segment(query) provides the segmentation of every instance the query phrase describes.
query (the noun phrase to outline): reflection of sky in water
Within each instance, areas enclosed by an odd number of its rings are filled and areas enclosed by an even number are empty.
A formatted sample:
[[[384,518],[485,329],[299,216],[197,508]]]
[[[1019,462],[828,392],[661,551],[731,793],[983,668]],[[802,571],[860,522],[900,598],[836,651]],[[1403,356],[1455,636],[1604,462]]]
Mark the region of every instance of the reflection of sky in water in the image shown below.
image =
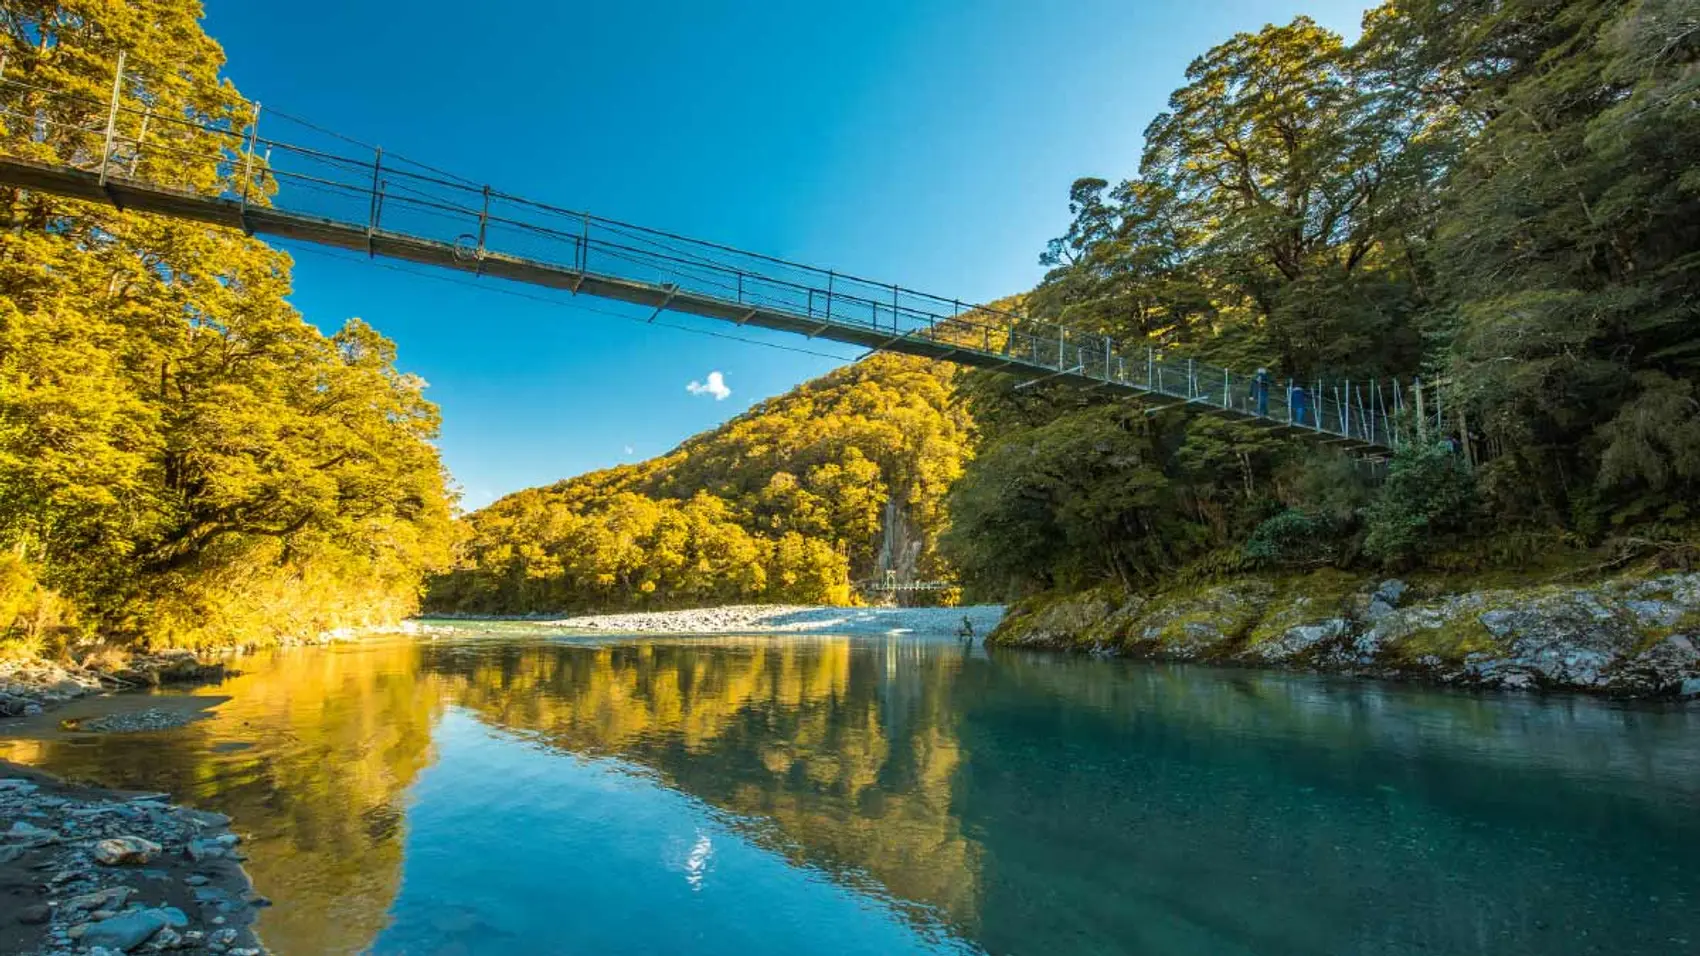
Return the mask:
[[[280,956],[327,953],[906,952],[981,946],[990,953],[1567,956],[1694,952],[1700,888],[1700,708],[1626,707],[1577,698],[1462,694],[1367,682],[976,650],[966,657],[957,643],[875,638],[553,639],[508,623],[420,644],[397,641],[259,654],[239,660],[244,672],[193,700],[180,693],[79,702],[55,717],[200,700],[209,718],[170,732],[120,736],[53,733],[53,719],[9,725],[0,754],[78,778],[172,795],[235,817],[258,889],[275,901],[257,927]]]
[[[785,954],[816,952],[880,954],[969,950],[961,945],[926,939],[884,905],[750,843],[723,827],[714,811],[613,760],[570,758],[493,731],[453,708],[436,727],[436,759],[411,790],[402,889],[391,911],[393,921],[372,946],[373,953],[612,953]]]

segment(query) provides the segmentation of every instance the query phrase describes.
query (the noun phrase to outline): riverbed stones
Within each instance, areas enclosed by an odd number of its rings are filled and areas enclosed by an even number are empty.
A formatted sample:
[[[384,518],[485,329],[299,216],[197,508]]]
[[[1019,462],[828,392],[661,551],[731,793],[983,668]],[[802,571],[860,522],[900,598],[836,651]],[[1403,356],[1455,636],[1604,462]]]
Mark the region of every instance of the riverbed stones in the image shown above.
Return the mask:
[[[111,866],[130,864],[144,864],[150,862],[162,849],[161,845],[136,836],[126,835],[98,841],[93,848],[93,854],[98,863]]]
[[[215,840],[198,838],[189,841],[186,845],[184,852],[188,858],[196,862],[223,858],[229,854],[229,848]]]
[[[108,733],[136,733],[157,731],[182,726],[202,716],[198,713],[157,708],[152,708],[134,712],[111,714],[75,723],[74,729],[85,732]]]
[[[237,841],[221,815],[173,807],[157,794],[125,795],[9,776],[0,780],[0,820],[25,824],[0,833],[0,847],[27,852],[4,875],[28,892],[0,893],[0,929],[37,934],[31,952],[63,956],[205,949],[190,941],[215,928],[209,919],[216,911],[223,927],[232,931],[225,947],[254,945],[250,928],[258,903],[249,902],[253,889],[238,866],[226,856],[200,868],[161,848],[179,849],[194,841],[223,852]],[[192,917],[179,908],[196,889],[217,891],[221,903]],[[151,866],[135,865],[151,853]],[[38,845],[20,847],[17,841]]]
[[[135,892],[134,888],[127,886],[115,886],[71,898],[61,905],[66,912],[104,910],[121,908]]]
[[[224,662],[203,660],[192,651],[184,649],[167,649],[150,655],[133,657],[126,662],[126,666],[115,675],[126,682],[153,685],[217,680],[225,676],[226,668]]]
[[[71,672],[53,661],[27,660],[0,660],[0,717],[26,717],[41,713],[44,708],[87,694],[99,687],[99,679],[90,674]]]
[[[124,952],[133,950],[167,927],[183,927],[189,925],[187,916],[172,906],[135,910],[102,921],[84,925],[78,939],[86,946],[104,946]]]
[[[20,820],[13,823],[12,827],[2,835],[6,843],[15,847],[34,848],[60,842],[61,835],[56,831],[31,824],[25,821]]]

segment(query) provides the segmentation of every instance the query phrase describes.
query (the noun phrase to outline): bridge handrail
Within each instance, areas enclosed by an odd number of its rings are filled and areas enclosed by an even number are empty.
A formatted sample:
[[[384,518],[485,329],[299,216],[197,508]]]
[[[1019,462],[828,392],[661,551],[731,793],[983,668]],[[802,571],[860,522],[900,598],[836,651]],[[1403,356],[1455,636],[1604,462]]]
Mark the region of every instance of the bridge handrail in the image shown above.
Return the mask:
[[[1049,370],[1025,385],[1056,376],[1117,386],[1266,423],[1387,448],[1396,447],[1410,432],[1401,383],[1287,380],[1249,375],[1168,354],[1153,346],[1129,352],[1112,338],[996,309],[519,197],[374,148],[370,159],[260,134],[262,116],[354,142],[284,114],[256,112],[240,129],[229,119],[167,114],[127,101],[118,82],[109,103],[0,76],[0,126],[5,126],[4,150],[97,172],[222,198],[367,228],[368,235],[402,230],[426,217],[453,223],[470,256],[506,255],[560,263],[570,251],[573,270],[680,288],[739,307],[765,307],[824,324],[856,326],[900,339],[921,338],[1022,371]],[[188,159],[195,165],[154,163],[160,155]],[[159,181],[162,167],[180,172],[175,183]],[[411,233],[444,235],[435,225]],[[152,124],[169,125],[175,135],[161,134]],[[86,122],[106,112],[104,127]],[[1432,396],[1437,423],[1441,414],[1438,394]]]

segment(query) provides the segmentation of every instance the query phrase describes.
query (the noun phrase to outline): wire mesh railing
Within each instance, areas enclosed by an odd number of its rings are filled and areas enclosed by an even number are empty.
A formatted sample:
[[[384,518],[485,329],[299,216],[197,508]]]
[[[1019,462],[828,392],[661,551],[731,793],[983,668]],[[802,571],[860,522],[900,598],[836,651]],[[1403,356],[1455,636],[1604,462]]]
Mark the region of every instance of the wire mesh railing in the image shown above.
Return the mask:
[[[120,75],[107,102],[0,75],[0,151],[13,158],[73,168],[110,179],[366,230],[367,236],[415,236],[447,245],[472,268],[496,259],[534,263],[666,290],[662,309],[675,294],[726,305],[732,315],[778,314],[799,321],[808,334],[876,333],[888,347],[906,339],[933,344],[938,358],[975,358],[974,365],[1038,374],[1034,382],[1056,378],[1087,387],[1110,387],[1298,431],[1389,449],[1414,434],[1399,383],[1277,380],[1266,373],[1249,375],[1145,348],[1129,348],[1110,337],[1037,320],[1020,313],[986,307],[572,210],[510,194],[373,147],[356,155],[353,140],[256,104],[247,117],[208,115],[130,94]],[[1429,399],[1439,422],[1439,395]]]

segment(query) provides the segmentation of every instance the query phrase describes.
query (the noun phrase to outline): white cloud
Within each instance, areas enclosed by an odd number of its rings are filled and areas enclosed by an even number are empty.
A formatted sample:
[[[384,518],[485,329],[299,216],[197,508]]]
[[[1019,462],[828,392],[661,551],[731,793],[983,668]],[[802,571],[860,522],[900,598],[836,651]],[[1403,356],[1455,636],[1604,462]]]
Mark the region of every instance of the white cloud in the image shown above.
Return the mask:
[[[623,450],[626,456],[630,456],[634,454],[635,450],[633,446],[629,445],[625,445]]]
[[[711,394],[716,401],[723,401],[732,394],[731,390],[725,383],[723,374],[719,371],[711,371],[708,375],[705,382],[692,381],[685,387],[691,395]]]

